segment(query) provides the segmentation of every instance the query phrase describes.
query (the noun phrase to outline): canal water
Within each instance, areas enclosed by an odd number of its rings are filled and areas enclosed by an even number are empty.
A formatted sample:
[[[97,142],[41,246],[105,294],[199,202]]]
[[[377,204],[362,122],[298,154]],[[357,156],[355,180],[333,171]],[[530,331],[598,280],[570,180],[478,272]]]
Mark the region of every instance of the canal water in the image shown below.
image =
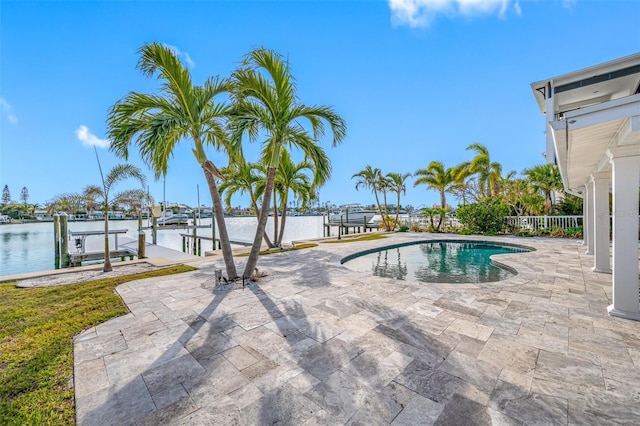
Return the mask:
[[[10,224],[0,226],[0,276],[50,270],[54,269],[54,234],[53,221],[23,224]],[[304,239],[319,238],[323,236],[323,216],[293,216],[287,218],[283,243]],[[252,243],[257,225],[257,217],[227,217],[226,222],[230,240]],[[182,250],[182,240],[181,233],[189,233],[193,231],[182,228],[167,227],[159,227],[157,235],[158,245],[178,250]],[[128,229],[126,236],[137,239],[138,227],[138,220],[110,220],[109,225],[110,230]],[[104,222],[100,221],[83,222],[83,221],[68,223],[69,232],[104,230]],[[200,219],[198,224],[209,228],[198,228],[197,233],[202,236],[211,236],[211,219]],[[273,218],[270,218],[266,228],[269,235],[273,236]],[[212,249],[212,241],[202,241],[202,251]],[[145,230],[147,243],[152,241],[151,230]],[[103,236],[90,236],[89,238],[103,239]],[[74,247],[73,242],[69,241],[71,251]],[[147,220],[143,220],[143,227],[148,225]],[[220,235],[216,229],[216,236]]]

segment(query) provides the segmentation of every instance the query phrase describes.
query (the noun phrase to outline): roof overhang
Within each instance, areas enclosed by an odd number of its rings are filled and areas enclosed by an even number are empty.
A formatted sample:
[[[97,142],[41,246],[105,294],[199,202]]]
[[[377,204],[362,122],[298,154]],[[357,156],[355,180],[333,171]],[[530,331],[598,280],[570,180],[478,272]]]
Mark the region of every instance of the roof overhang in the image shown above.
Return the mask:
[[[637,151],[640,155],[640,54],[636,54],[624,58],[531,84],[532,90],[541,111],[547,115],[547,132],[552,136],[555,153],[555,160],[558,164],[564,185],[567,190],[577,191],[588,182],[591,174],[610,170],[610,154],[624,152],[628,154]]]
[[[531,87],[540,111],[545,115],[547,106],[545,99],[546,91],[551,90],[554,98],[554,114],[563,114],[570,111],[640,93],[640,54],[636,54],[581,70],[532,83]]]
[[[563,119],[550,122],[549,126],[553,136],[557,162],[566,188],[576,190],[586,182],[592,173],[610,170],[609,158],[606,151],[613,152],[619,148],[636,145],[640,147],[640,94],[633,96],[570,112],[565,114]]]

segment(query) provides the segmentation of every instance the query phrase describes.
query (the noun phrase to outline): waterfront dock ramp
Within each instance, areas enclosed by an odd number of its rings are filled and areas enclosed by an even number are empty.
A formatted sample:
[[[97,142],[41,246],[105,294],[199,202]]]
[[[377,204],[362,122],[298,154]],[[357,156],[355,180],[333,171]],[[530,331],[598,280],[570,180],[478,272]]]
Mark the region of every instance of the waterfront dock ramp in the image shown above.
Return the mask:
[[[104,238],[99,238],[87,239],[88,236],[104,236],[104,231],[98,230],[96,231],[70,231],[69,235],[72,242],[69,246],[69,250],[68,255],[71,266],[80,266],[83,262],[104,260]],[[114,237],[110,241],[110,257],[123,259],[138,257],[138,240],[124,235],[129,231],[125,229],[109,230],[109,235]],[[145,243],[145,258],[152,258],[161,257],[168,260],[177,261],[185,261],[197,259],[198,257],[194,255],[165,247],[148,243]]]

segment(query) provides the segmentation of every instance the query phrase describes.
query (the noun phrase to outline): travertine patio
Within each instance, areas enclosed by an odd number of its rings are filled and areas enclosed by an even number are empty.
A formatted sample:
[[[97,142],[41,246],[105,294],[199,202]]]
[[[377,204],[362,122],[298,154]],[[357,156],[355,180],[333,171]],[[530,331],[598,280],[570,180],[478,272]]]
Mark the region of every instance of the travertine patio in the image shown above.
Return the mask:
[[[388,239],[344,244],[321,244],[316,248],[261,257],[259,267],[269,275],[244,290],[211,291],[213,270],[222,266],[221,258],[200,261],[201,269],[187,274],[134,281],[117,288],[132,312],[82,333],[75,341],[75,386],[78,425],[133,424],[293,424],[391,424],[396,425],[545,424],[634,424],[640,417],[640,323],[606,316],[611,294],[611,275],[592,273],[593,260],[578,240],[486,238],[535,246],[536,252],[500,256],[500,261],[517,269],[520,274],[503,282],[476,285],[454,284],[423,284],[361,275],[340,264],[340,258],[355,251],[411,240],[443,237],[425,234],[395,234]]]

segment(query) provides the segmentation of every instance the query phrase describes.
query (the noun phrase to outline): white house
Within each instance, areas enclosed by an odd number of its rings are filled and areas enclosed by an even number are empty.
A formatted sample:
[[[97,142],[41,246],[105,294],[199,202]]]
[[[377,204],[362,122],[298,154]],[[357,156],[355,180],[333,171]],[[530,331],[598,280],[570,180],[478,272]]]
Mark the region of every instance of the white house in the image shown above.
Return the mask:
[[[554,162],[558,165],[566,191],[581,196],[584,200],[585,245],[588,253],[594,256],[593,271],[612,274],[613,302],[608,309],[609,315],[640,320],[638,265],[638,250],[639,222],[638,217],[640,170],[640,53],[622,58],[559,76],[546,79],[530,84],[538,105],[546,120],[546,157],[548,162]],[[609,194],[611,189],[613,200],[612,221],[613,225],[612,266],[610,259],[610,227]]]

